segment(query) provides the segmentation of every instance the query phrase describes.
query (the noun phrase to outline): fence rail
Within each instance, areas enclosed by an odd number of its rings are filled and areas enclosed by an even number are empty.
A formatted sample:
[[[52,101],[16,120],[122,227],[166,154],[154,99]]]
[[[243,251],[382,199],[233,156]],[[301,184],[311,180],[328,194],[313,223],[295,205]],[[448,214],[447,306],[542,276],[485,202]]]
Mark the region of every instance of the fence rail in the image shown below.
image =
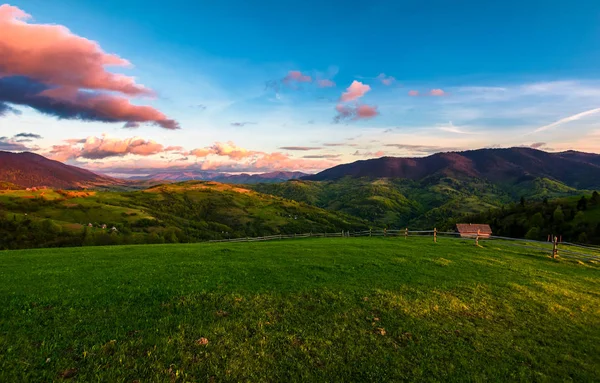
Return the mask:
[[[289,239],[318,238],[370,237],[432,237],[435,243],[439,237],[446,239],[453,239],[474,240],[476,245],[480,247],[480,242],[496,243],[496,245],[542,252],[548,253],[555,258],[559,256],[565,258],[600,262],[600,248],[593,245],[584,245],[567,242],[558,243],[558,241],[555,237],[554,242],[548,242],[499,236],[484,236],[476,234],[466,237],[456,232],[441,232],[436,229],[432,230],[367,230],[352,232],[348,231],[344,231],[333,233],[313,233],[291,234],[282,234],[258,237],[247,237],[228,239],[210,240],[211,243],[227,242],[231,243],[236,242],[254,242]]]

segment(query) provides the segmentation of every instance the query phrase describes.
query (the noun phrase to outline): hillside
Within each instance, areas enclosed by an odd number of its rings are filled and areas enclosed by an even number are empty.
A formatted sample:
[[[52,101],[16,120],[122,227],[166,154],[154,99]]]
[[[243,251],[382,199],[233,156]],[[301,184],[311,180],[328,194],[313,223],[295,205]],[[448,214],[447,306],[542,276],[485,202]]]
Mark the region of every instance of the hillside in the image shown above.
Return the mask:
[[[45,190],[29,191],[0,191],[0,248],[16,248],[135,243],[194,242],[201,240],[310,232],[337,232],[343,230],[357,230],[367,228],[366,222],[361,219],[309,205],[255,192],[246,188],[212,182],[192,181],[156,186],[143,191],[121,192]]]
[[[300,180],[271,185],[260,184],[251,187],[257,191],[307,203],[334,211],[339,211],[368,220],[378,227],[429,229],[441,225],[449,219],[470,213],[477,213],[517,201],[522,197],[532,200],[578,195],[591,192],[587,189],[600,188],[600,155],[575,152],[551,153],[525,148],[485,149],[453,153],[441,153],[422,158],[398,158],[386,157],[337,166],[312,176],[306,176]]]
[[[367,160],[337,166],[314,175],[302,177],[306,180],[336,180],[344,177],[399,178],[421,181],[429,177],[476,178],[483,179],[495,183],[507,183],[516,184],[542,178],[553,180],[578,189],[589,189],[600,188],[600,155],[576,152],[553,153],[527,148],[509,148],[507,149],[482,149],[461,152],[439,153],[423,158],[401,158],[389,157]]]
[[[598,264],[548,259],[545,254],[483,241],[480,249],[468,241],[440,238],[436,245],[428,238],[395,238],[359,238],[313,239],[249,243],[154,245],[12,251],[0,253],[0,313],[2,332],[0,347],[0,382],[50,382],[72,377],[72,381],[143,382],[249,381],[332,382],[390,381],[457,382],[559,381],[596,382],[600,374],[600,305]]]
[[[547,240],[548,234],[554,234],[569,242],[600,244],[600,194],[595,192],[590,195],[538,201],[523,200],[519,203],[510,204],[501,208],[490,210],[475,214],[449,220],[445,226],[450,229],[456,221],[471,222],[488,222],[497,235],[538,240]]]
[[[329,210],[342,212],[371,221],[375,227],[429,229],[441,225],[449,219],[469,213],[476,213],[499,207],[508,203],[518,201],[522,196],[531,200],[539,200],[564,196],[580,195],[586,193],[553,180],[539,178],[516,183],[496,183],[478,178],[456,178],[441,176],[432,176],[420,181],[406,179],[388,178],[373,179],[368,177],[356,178],[349,176],[331,181],[318,181],[296,180],[278,184],[260,184],[248,186],[260,192],[307,203]]]
[[[297,179],[308,175],[306,173],[298,172],[277,171],[273,172],[254,174],[240,173],[242,174],[231,174],[218,172],[191,170],[171,170],[152,173],[142,176],[131,177],[130,180],[177,181],[200,180],[208,180],[222,183],[239,184],[272,183],[283,182],[292,179]]]
[[[124,181],[96,174],[84,169],[64,164],[60,162],[51,160],[36,154],[27,152],[19,153],[13,153],[0,151],[0,181],[11,183],[19,186],[23,188],[30,187],[44,187],[70,189],[92,188],[116,186],[121,186],[125,184]]]

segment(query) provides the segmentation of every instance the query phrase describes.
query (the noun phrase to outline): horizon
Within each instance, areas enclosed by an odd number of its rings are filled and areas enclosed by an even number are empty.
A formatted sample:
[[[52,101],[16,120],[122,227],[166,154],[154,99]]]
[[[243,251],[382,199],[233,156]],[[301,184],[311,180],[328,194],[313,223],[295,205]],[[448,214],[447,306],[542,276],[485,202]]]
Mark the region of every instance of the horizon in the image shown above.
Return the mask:
[[[408,159],[413,159],[430,157],[438,154],[453,153],[462,153],[470,151],[494,150],[524,149],[553,154],[560,154],[572,152],[577,153],[595,155],[600,155],[596,153],[572,150],[558,151],[551,151],[525,146],[515,146],[511,147],[486,147],[475,149],[468,149],[460,151],[449,151],[432,153],[424,156],[412,157],[385,156],[381,157],[355,160],[347,163],[339,163],[332,166],[332,167],[313,172],[306,172],[295,170],[288,171],[284,170],[277,170],[262,172],[205,170],[189,168],[162,168],[158,169],[148,168],[128,168],[116,169],[119,171],[124,171],[124,173],[110,173],[90,170],[97,174],[124,180],[132,180],[140,178],[151,179],[151,176],[163,174],[182,174],[186,173],[209,174],[216,174],[226,176],[248,175],[250,176],[283,173],[300,173],[304,176],[315,175],[324,171],[338,166],[349,165],[357,162],[381,159],[385,158]],[[29,151],[13,152],[0,150],[0,153],[15,154],[29,154],[42,155]]]
[[[535,3],[510,1],[497,5],[470,1],[462,8],[436,1],[434,7],[382,1],[367,5],[353,2],[309,3],[290,12],[285,5],[260,2],[251,6],[239,1],[199,5],[175,0],[167,8],[132,0],[118,3],[119,7],[87,1],[60,0],[50,3],[26,0],[0,4],[0,28],[9,31],[0,37],[0,150],[12,152],[28,151],[101,174],[125,174],[142,169],[258,174],[279,171],[297,171],[312,174],[337,165],[381,157],[423,157],[437,153],[499,147],[526,147],[551,152],[577,151],[600,154],[600,104],[600,78],[595,64],[600,56],[597,20],[600,4],[583,0],[576,9],[564,3],[539,7]],[[135,12],[143,4],[147,12]],[[570,28],[555,28],[557,22]]]

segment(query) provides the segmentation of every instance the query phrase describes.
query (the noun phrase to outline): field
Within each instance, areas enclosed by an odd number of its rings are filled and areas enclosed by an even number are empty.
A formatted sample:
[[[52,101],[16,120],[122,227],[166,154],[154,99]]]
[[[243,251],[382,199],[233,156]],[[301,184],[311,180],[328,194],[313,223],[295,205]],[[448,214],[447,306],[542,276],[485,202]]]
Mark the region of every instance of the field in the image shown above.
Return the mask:
[[[436,245],[428,238],[337,238],[293,240],[257,243],[152,245],[6,251],[0,252],[0,382],[59,380],[127,382],[240,381],[499,381],[600,381],[600,265],[551,259],[542,254],[525,253],[487,241],[478,249],[472,241],[441,238]]]

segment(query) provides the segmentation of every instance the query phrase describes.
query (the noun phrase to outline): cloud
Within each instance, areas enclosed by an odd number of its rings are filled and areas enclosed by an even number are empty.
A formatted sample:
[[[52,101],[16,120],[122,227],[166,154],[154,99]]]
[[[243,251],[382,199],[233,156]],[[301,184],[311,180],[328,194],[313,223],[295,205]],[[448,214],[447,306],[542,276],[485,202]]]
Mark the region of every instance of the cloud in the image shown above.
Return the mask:
[[[352,106],[340,104],[336,105],[336,110],[338,113],[334,118],[334,122],[337,123],[344,121],[364,119],[375,117],[378,113],[377,107],[364,104],[356,105]]]
[[[210,155],[223,156],[230,157],[228,158],[238,160],[254,156],[261,152],[252,151],[239,147],[233,142],[230,141],[226,143],[216,142],[210,147],[196,149],[192,150],[189,154],[199,158],[207,157]]]
[[[285,147],[280,147],[279,149],[283,150],[294,151],[301,151],[318,150],[322,148],[320,147],[314,147],[296,146],[287,146]]]
[[[323,146],[330,147],[352,147],[356,146],[356,144],[346,143],[324,143]]]
[[[415,97],[419,95],[419,91],[415,90],[409,90],[408,95],[412,97]]]
[[[229,125],[237,127],[242,127],[246,125],[256,124],[256,122],[233,122]]]
[[[129,98],[136,96],[150,96],[154,94],[151,90],[135,82],[135,78],[107,71],[108,66],[130,66],[129,62],[116,55],[105,53],[97,43],[73,34],[66,28],[60,25],[30,24],[26,21],[32,17],[16,7],[5,4],[0,6],[0,98],[0,104],[7,103],[29,106],[43,113],[62,118],[110,122],[144,122],[153,123],[166,129],[178,129],[178,123],[169,119],[161,112],[149,106],[137,106],[130,103]]]
[[[392,76],[386,76],[385,73],[380,73],[376,78],[383,84],[387,86],[392,85],[397,80]]]
[[[361,82],[354,80],[344,93],[343,92],[340,101],[346,102],[356,100],[364,96],[367,92],[371,90],[370,86],[366,85]]]
[[[409,150],[414,153],[431,154],[441,152],[461,151],[460,148],[449,147],[445,147],[429,145],[400,144],[386,144],[383,146],[389,147],[393,147],[397,149]]]
[[[562,124],[578,120],[580,119],[600,112],[600,108],[596,108],[563,118],[550,124],[538,128],[532,133],[538,133],[555,127]]]
[[[477,134],[475,133],[466,131],[461,129],[461,128],[454,126],[452,122],[450,121],[449,121],[448,125],[441,126],[437,129],[444,131],[457,134]]]
[[[428,93],[432,96],[445,96],[446,94],[444,90],[440,89],[433,89]]]
[[[315,155],[306,155],[301,158],[310,159],[337,159],[342,156],[339,154],[319,154]]]
[[[381,157],[385,155],[385,152],[383,151],[371,152],[361,152],[357,150],[357,151],[352,154],[353,156],[370,157]]]
[[[163,149],[165,150],[163,151],[167,152],[171,151],[178,152],[183,152],[184,150],[185,149],[181,146],[169,146]]]
[[[20,143],[8,138],[9,137],[0,137],[0,150],[7,151],[25,151],[32,150],[32,149]]]
[[[32,133],[28,133],[22,132],[24,133],[19,133],[14,136],[14,138],[23,138],[38,139],[42,139],[43,137],[41,135]]]
[[[125,129],[136,129],[140,127],[140,124],[137,122],[130,121],[126,123],[125,124],[123,127]]]
[[[298,82],[312,82],[312,77],[308,75],[304,74],[303,74],[299,71],[292,70],[294,71],[289,71],[288,74],[281,80],[285,83]]]
[[[10,113],[13,114],[20,115],[21,113],[18,109],[14,108],[7,104],[3,102],[0,102],[0,117],[4,116]],[[1,72],[0,74],[1,76]]]
[[[321,88],[331,87],[335,87],[336,86],[335,82],[332,81],[328,79],[322,79],[317,81],[317,85]]]
[[[80,139],[70,140],[64,145],[53,145],[49,153],[52,158],[62,161],[70,159],[84,158],[89,159],[102,159],[112,157],[121,157],[130,154],[142,156],[149,156],[163,152],[163,145],[151,140],[135,137],[125,139],[111,138],[106,136],[98,137],[90,136],[84,140]]]
[[[547,145],[546,144],[545,142],[536,142],[538,143],[534,143],[530,145],[529,146],[529,147],[535,149],[539,149]]]
[[[206,110],[207,108],[207,106],[203,104],[199,104],[195,105],[190,106],[192,107],[200,110]]]

